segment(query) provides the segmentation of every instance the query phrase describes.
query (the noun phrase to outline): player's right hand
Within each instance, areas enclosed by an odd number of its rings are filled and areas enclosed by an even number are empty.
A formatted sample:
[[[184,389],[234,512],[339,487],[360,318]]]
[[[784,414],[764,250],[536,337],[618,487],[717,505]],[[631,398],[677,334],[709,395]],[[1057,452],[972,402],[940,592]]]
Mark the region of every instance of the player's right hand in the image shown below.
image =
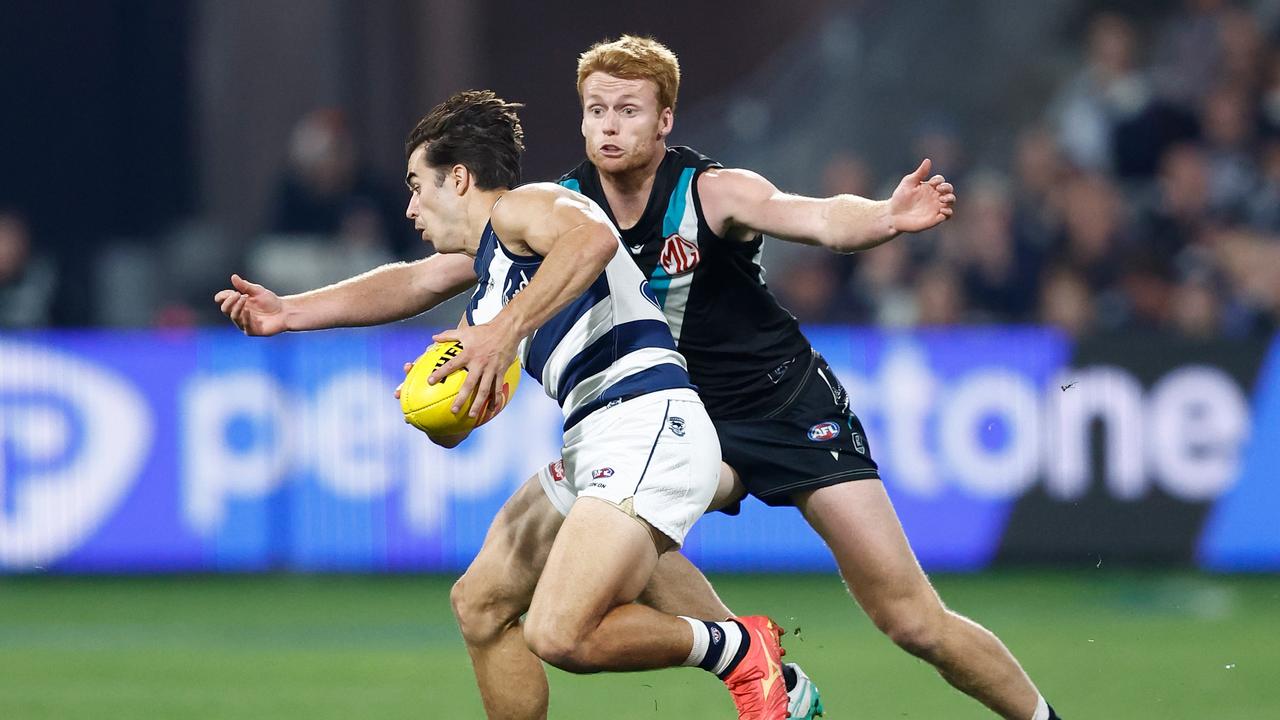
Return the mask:
[[[221,310],[241,331],[250,336],[272,336],[287,330],[283,302],[279,296],[263,286],[249,282],[234,273],[231,277],[232,288],[223,290],[215,294],[214,299],[219,305]]]

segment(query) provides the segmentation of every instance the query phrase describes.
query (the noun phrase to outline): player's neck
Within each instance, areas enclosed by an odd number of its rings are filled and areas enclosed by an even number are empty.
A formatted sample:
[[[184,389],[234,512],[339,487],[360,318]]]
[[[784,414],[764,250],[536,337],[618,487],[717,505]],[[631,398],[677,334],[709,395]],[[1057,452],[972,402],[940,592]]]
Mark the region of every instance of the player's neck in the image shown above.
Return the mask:
[[[489,223],[495,206],[498,202],[509,190],[504,188],[495,190],[476,191],[468,197],[466,220],[466,241],[464,247],[464,252],[473,257],[477,254],[482,237],[486,228]]]
[[[657,171],[665,155],[666,149],[663,145],[661,152],[657,152],[646,165],[615,173],[599,172],[600,182],[606,198],[621,229],[629,229],[639,221],[647,205]]]

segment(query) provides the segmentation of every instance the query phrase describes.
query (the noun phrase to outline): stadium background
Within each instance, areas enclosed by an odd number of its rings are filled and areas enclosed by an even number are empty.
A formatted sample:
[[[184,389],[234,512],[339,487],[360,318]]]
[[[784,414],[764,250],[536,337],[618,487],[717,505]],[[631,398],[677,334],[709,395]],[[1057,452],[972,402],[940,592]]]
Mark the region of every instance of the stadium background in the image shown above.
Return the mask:
[[[1280,122],[1280,2],[895,2],[685,3],[679,16],[639,6],[473,1],[102,1],[75,5],[0,1],[0,371],[0,717],[474,717],[480,713],[446,597],[504,496],[557,449],[555,407],[527,387],[495,423],[453,453],[427,446],[400,423],[389,398],[402,360],[416,355],[430,329],[454,323],[456,304],[394,327],[247,340],[223,325],[210,298],[234,270],[282,291],[305,289],[424,251],[400,219],[403,134],[425,109],[456,88],[482,85],[526,103],[527,179],[554,178],[580,157],[572,60],[590,42],[622,32],[653,33],[680,54],[685,75],[674,141],[762,172],[789,191],[881,196],[924,154],[959,187],[960,214],[943,228],[850,259],[769,243],[768,279],[848,385],[914,547],[949,603],[999,632],[1067,717],[1260,718],[1279,712],[1280,610]],[[822,685],[833,717],[984,717],[980,711],[880,637],[845,597],[826,551],[793,511],[769,511],[752,501],[741,518],[708,517],[687,547],[734,607],[769,610],[798,632],[788,645]],[[553,675],[553,717],[731,716],[713,681],[673,671],[620,677]]]

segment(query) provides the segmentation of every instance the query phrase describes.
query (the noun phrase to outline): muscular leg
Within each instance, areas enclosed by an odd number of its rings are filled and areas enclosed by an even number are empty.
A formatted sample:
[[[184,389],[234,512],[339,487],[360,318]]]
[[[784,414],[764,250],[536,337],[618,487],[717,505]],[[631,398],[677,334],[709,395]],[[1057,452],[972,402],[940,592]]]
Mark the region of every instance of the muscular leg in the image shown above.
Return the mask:
[[[535,475],[508,500],[493,521],[481,550],[451,591],[451,603],[470,656],[486,713],[489,718],[537,719],[546,717],[548,704],[547,678],[541,662],[526,646],[519,620],[528,607],[554,539],[563,519],[547,498]]]
[[[688,616],[708,620],[725,620],[733,615],[732,611],[725,605],[702,573],[682,553],[673,551],[661,555],[651,579],[639,597],[638,602],[668,614]],[[709,509],[715,510],[743,497],[746,493],[735,471],[722,462],[719,485]]]
[[[721,621],[733,616],[732,611],[726,607],[704,575],[680,551],[665,552],[659,559],[653,574],[637,601],[664,613],[693,617],[706,620]]]
[[[1015,658],[995,635],[972,621],[947,609],[929,582],[911,550],[881,481],[865,480],[830,486],[796,496],[799,509],[833,552],[842,575],[856,600],[877,626],[904,650],[931,663],[949,683],[1008,720],[1029,720],[1037,708],[1038,692]]]
[[[655,538],[664,541],[648,524],[629,515],[613,504],[595,497],[580,497],[574,504],[554,542],[525,621],[524,634],[531,650],[545,661],[569,672],[627,671],[679,666],[693,648],[693,636],[688,624],[681,618],[633,603],[647,583],[657,563],[660,549],[655,547]]]
[[[535,474],[507,502],[495,518],[480,551],[451,593],[453,610],[469,652],[487,716],[497,718],[545,718],[548,705],[548,687],[541,661],[527,648],[519,621],[530,605],[537,582],[563,518],[546,497]],[[720,621],[731,615],[702,574],[678,552],[663,553],[650,585],[640,598],[663,612]],[[731,479],[723,492],[733,492]]]

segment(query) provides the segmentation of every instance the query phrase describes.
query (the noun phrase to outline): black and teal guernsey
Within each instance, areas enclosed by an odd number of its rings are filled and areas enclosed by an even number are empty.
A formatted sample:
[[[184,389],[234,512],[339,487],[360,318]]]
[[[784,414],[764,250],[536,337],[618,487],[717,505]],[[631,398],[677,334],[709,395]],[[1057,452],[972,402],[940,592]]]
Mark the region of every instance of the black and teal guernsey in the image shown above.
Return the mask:
[[[792,364],[812,351],[795,318],[779,304],[767,287],[760,261],[764,237],[758,235],[748,242],[723,239],[712,232],[704,216],[697,189],[698,175],[720,164],[686,147],[671,147],[659,167],[645,211],[633,228],[619,229],[627,251],[647,278],[663,309],[678,349],[687,361],[689,373],[713,420],[756,417],[774,410],[783,402],[792,378],[783,379]],[[617,220],[605,197],[596,168],[588,160],[560,179],[560,184],[587,196],[603,207],[616,228]]]

